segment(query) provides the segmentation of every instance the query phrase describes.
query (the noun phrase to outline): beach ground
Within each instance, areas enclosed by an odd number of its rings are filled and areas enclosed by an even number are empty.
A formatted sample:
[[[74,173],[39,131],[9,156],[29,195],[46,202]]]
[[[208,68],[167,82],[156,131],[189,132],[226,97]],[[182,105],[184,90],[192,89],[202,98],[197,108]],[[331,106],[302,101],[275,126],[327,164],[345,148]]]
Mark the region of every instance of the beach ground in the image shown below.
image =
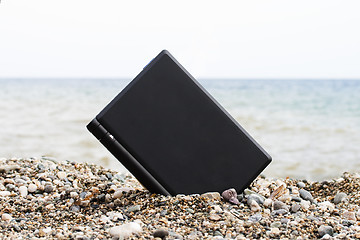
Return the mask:
[[[0,239],[180,239],[314,239],[318,238],[329,239],[360,239],[360,196],[359,192],[360,182],[360,174],[344,173],[340,178],[319,182],[290,179],[275,179],[259,176],[244,193],[236,194],[231,190],[221,193],[211,193],[188,195],[179,195],[171,197],[152,194],[142,187],[137,180],[129,175],[124,175],[97,165],[67,161],[59,162],[51,158],[30,158],[26,159],[1,159],[0,164]]]

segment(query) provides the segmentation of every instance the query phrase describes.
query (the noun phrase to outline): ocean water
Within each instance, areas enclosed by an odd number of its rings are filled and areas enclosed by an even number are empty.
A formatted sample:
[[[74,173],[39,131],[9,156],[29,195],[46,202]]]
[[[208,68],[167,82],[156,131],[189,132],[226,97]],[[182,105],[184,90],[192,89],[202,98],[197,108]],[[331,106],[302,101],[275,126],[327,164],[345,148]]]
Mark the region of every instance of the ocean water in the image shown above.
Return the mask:
[[[340,176],[345,171],[360,172],[360,80],[282,80],[200,79],[199,81],[215,98],[253,137],[272,157],[273,161],[264,172],[265,176],[280,177],[305,178],[315,180],[322,180]],[[92,162],[121,171],[126,171],[122,166],[86,129],[86,124],[129,83],[130,79],[0,79],[0,157],[29,157],[50,156],[60,160],[68,160]]]

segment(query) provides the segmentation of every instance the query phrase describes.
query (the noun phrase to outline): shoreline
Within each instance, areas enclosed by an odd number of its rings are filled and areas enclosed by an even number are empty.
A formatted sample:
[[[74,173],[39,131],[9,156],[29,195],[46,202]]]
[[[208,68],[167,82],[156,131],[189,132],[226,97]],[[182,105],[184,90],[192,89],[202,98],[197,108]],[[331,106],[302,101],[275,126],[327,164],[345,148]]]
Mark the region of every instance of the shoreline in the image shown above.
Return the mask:
[[[136,179],[129,175],[121,174],[94,164],[82,163],[68,161],[58,162],[51,158],[29,158],[27,159],[1,159],[0,164],[0,234],[3,238],[44,239],[152,239],[156,238],[161,239],[267,239],[271,238],[292,239],[312,239],[316,238],[331,239],[360,239],[360,175],[345,173],[339,178],[320,182],[304,180],[267,178],[259,176],[244,193],[235,195],[236,200],[230,199],[232,192],[222,193],[210,193],[167,197],[150,193],[142,187]]]

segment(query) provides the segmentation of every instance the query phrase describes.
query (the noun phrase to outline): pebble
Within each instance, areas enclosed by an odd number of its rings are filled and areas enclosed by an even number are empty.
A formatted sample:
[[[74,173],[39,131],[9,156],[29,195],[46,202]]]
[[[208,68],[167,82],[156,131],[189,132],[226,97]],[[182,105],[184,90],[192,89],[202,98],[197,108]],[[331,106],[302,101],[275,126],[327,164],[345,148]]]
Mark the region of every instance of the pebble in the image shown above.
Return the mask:
[[[135,206],[130,206],[127,211],[130,212],[135,212],[140,211],[141,207],[140,205],[133,205]]]
[[[51,184],[47,184],[46,186],[45,184],[44,191],[44,192],[49,193],[51,193],[53,190],[54,189],[52,185]]]
[[[9,191],[0,191],[0,196],[5,197],[11,195],[11,192]]]
[[[67,173],[62,171],[60,171],[57,173],[57,177],[60,179],[65,179],[67,177]]]
[[[10,214],[4,213],[2,215],[2,220],[5,221],[11,221],[12,220],[12,216]]]
[[[273,216],[281,215],[285,215],[289,212],[285,209],[277,209],[279,210],[275,210],[271,212],[272,217]]]
[[[347,220],[356,221],[356,217],[355,212],[350,211],[346,211],[342,213],[341,216],[343,218]]]
[[[292,205],[291,208],[291,212],[295,213],[299,211],[301,207],[300,204],[296,203]]]
[[[252,201],[256,201],[257,203],[261,205],[263,204],[265,199],[257,194],[251,194],[249,195],[248,195],[247,199],[247,203],[250,205],[249,203]]]
[[[221,218],[221,216],[217,214],[210,214],[209,217],[209,219],[215,221],[219,221]]]
[[[19,192],[22,197],[26,197],[28,194],[28,190],[26,186],[20,186],[18,190],[19,190]]]
[[[305,211],[309,209],[311,204],[310,201],[302,200],[300,203],[300,205],[303,211],[304,210]]]
[[[132,222],[117,226],[110,228],[109,233],[111,236],[117,238],[122,239],[127,238],[134,234],[139,233],[142,231],[142,228],[140,224],[136,222]]]
[[[16,187],[14,184],[7,184],[6,187],[8,191],[14,191]]]
[[[201,197],[206,198],[210,200],[216,200],[220,201],[221,199],[220,193],[216,192],[209,192],[202,194]]]
[[[264,201],[264,206],[268,208],[269,207],[271,207],[273,202],[272,199],[269,198]]]
[[[273,202],[273,208],[274,210],[285,209],[287,212],[289,209],[289,207],[284,203],[280,201],[277,200]]]
[[[233,204],[236,205],[240,204],[239,200],[237,198],[237,193],[235,189],[233,188],[226,190],[220,195],[224,198],[224,200]]]
[[[304,182],[298,182],[297,185],[299,188],[304,188],[306,186]]]
[[[308,191],[304,189],[300,189],[299,192],[300,195],[302,199],[307,200],[311,202],[315,201],[314,200],[312,194]]]
[[[262,219],[262,215],[260,213],[256,213],[258,214],[255,214],[249,217],[248,220],[252,222],[258,222]]]
[[[29,184],[28,188],[28,192],[32,193],[36,192],[37,188],[36,184],[30,183],[32,184]]]
[[[169,234],[169,233],[166,229],[162,228],[158,229],[153,233],[153,235],[156,239],[157,238],[165,239]]]
[[[329,234],[331,237],[333,234],[333,228],[330,226],[326,225],[322,225],[318,228],[318,232],[320,236],[321,237],[322,237],[327,234]]]
[[[334,202],[335,204],[339,204],[341,202],[345,201],[347,197],[347,194],[343,192],[340,192],[336,194],[334,198]]]
[[[281,226],[281,222],[278,221],[274,221],[276,222],[273,222],[270,224],[270,228],[279,228]]]
[[[252,200],[249,204],[251,211],[256,212],[261,211],[261,207],[259,205],[255,200]]]

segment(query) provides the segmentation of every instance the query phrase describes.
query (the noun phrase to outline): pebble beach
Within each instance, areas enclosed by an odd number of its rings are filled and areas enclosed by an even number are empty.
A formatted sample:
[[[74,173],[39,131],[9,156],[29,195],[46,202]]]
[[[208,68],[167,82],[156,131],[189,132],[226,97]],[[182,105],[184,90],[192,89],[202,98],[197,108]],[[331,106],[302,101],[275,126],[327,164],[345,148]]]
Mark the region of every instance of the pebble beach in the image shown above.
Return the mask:
[[[169,196],[152,194],[142,187],[136,179],[129,175],[116,172],[94,164],[67,161],[59,162],[54,158],[43,158],[14,159],[0,159],[0,239],[7,239],[178,239],[355,239],[360,239],[360,174],[345,173],[337,178],[321,182],[286,178],[269,178],[260,175],[242,194],[231,188],[221,193],[211,192],[202,194]]]

